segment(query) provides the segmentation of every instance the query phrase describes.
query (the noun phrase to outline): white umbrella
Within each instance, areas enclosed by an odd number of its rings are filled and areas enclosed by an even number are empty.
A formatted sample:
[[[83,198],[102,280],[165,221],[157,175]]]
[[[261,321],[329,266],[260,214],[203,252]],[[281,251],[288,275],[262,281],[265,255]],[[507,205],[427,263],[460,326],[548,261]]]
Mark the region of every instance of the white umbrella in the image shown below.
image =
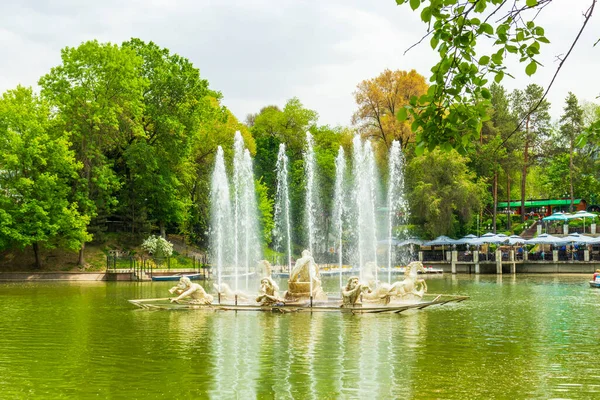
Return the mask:
[[[512,235],[508,237],[508,243],[511,245],[520,244],[524,244],[526,241],[526,239],[521,237],[521,236],[516,235]]]
[[[457,240],[449,238],[449,237],[442,235],[430,241],[424,242],[423,244],[427,246],[434,246],[441,245],[441,246],[457,244]]]
[[[463,237],[455,241],[458,242],[455,244],[472,244],[473,240],[478,239],[477,236],[473,235],[474,234],[470,234]]]
[[[445,254],[445,246],[457,244],[457,240],[449,238],[449,237],[442,235],[430,241],[422,243],[424,244],[422,245],[429,246],[437,246],[441,245],[443,254]]]
[[[503,243],[507,242],[509,238],[505,235],[503,234],[499,234],[497,235],[490,232],[483,235],[479,238],[473,240],[472,244],[479,245],[486,243],[497,244]]]
[[[573,233],[568,236],[564,239],[568,239],[570,242],[584,244],[593,244],[600,243],[600,237],[596,238],[591,236],[581,235],[577,233]]]
[[[576,218],[583,218],[583,230],[585,233],[585,218],[595,218],[596,216],[596,215],[591,213],[584,210],[580,210],[582,211],[579,211],[573,215]]]
[[[569,239],[558,237],[544,233],[539,235],[538,236],[531,239],[526,240],[525,243],[528,244],[564,244],[572,242]]]
[[[414,245],[419,245],[419,246],[423,244],[423,242],[421,239],[415,238],[408,238],[397,243],[397,246],[401,246]]]

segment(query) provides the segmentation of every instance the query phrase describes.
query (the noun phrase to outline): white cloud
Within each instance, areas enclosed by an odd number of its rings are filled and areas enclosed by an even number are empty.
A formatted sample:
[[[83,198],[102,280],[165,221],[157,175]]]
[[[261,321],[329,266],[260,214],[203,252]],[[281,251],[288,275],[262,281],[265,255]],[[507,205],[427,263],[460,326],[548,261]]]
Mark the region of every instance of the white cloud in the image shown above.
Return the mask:
[[[154,42],[192,60],[214,89],[223,92],[225,103],[240,119],[268,104],[282,104],[295,95],[307,106],[316,110],[324,124],[348,124],[355,108],[352,92],[361,80],[374,77],[385,69],[415,69],[427,77],[435,58],[427,40],[403,56],[406,49],[421,38],[426,28],[408,6],[397,7],[394,1],[367,2],[363,0],[279,0],[222,1],[164,0],[107,0],[100,2],[65,0],[46,2],[30,0],[5,4],[0,19],[0,92],[20,84],[35,86],[38,78],[60,63],[60,49],[92,39],[119,43],[133,37]],[[509,64],[517,71],[515,80],[506,79],[502,83],[510,90],[534,82],[546,87],[557,65],[554,56],[566,52],[580,25],[588,0],[574,0],[567,4],[557,0],[542,13],[540,20],[552,44],[543,49],[543,68],[531,79],[523,73],[524,65]],[[567,91],[572,91],[582,100],[592,100],[600,94],[600,86],[595,76],[600,66],[600,47],[591,48],[600,35],[600,24],[596,15],[556,81],[550,95],[554,119],[559,117]]]

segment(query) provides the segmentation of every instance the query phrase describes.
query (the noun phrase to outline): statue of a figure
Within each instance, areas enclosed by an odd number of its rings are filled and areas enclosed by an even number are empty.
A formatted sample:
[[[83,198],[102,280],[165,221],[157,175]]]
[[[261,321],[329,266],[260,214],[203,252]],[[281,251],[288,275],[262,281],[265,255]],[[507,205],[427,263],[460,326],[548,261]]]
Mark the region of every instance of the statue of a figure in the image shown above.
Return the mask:
[[[274,305],[280,303],[284,303],[283,299],[279,297],[278,292],[279,289],[277,284],[269,277],[265,277],[261,280],[261,284],[259,294],[256,299],[256,302],[260,303],[261,306],[267,306]]]
[[[184,276],[185,277],[181,277],[178,284],[168,291],[172,294],[178,294],[178,296],[169,300],[172,302],[179,303],[179,301],[186,298],[191,297],[189,304],[211,304],[214,298],[209,294],[206,293],[202,286],[196,283],[192,283],[190,279]]]
[[[248,298],[244,293],[238,290],[236,291],[232,290],[227,283],[222,282],[220,285],[213,283],[213,287],[220,296],[221,299],[230,300],[234,300],[236,296],[241,300],[247,300]]]
[[[320,284],[320,276],[318,268],[310,251],[305,249],[302,253],[302,257],[296,261],[294,268],[292,270],[289,281],[294,282],[309,282],[310,277],[312,276],[313,284]]]
[[[359,301],[361,293],[369,289],[368,286],[359,283],[359,278],[354,276],[349,278],[346,286],[342,292],[343,299],[343,303],[342,307],[354,306],[362,303]]]
[[[301,258],[297,260],[295,265],[291,272],[288,284],[288,290],[285,295],[286,299],[292,299],[307,298],[311,296],[310,289],[312,280],[312,296],[314,300],[327,300],[327,296],[323,290],[322,291],[320,276],[318,267],[313,258],[309,250],[303,250]]]

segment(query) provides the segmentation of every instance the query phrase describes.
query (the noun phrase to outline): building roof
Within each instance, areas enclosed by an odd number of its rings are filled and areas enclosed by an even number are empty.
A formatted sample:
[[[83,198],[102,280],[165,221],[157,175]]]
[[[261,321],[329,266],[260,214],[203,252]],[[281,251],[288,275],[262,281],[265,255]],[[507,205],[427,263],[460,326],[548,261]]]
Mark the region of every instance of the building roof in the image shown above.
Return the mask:
[[[530,207],[553,206],[570,205],[571,203],[570,199],[544,199],[540,200],[525,200],[525,207]],[[517,201],[510,201],[510,208],[521,207],[521,201],[519,200]],[[507,202],[498,202],[498,207],[507,207]],[[584,199],[574,199],[573,204],[579,204]]]

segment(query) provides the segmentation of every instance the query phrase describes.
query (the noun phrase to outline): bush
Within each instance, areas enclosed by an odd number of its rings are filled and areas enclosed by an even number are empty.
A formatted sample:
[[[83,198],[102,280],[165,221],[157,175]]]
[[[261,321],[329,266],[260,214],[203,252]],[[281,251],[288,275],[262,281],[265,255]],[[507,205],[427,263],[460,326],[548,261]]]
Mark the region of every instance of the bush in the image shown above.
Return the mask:
[[[170,257],[173,253],[173,244],[168,241],[161,236],[157,236],[151,235],[142,243],[141,247],[155,257]]]

